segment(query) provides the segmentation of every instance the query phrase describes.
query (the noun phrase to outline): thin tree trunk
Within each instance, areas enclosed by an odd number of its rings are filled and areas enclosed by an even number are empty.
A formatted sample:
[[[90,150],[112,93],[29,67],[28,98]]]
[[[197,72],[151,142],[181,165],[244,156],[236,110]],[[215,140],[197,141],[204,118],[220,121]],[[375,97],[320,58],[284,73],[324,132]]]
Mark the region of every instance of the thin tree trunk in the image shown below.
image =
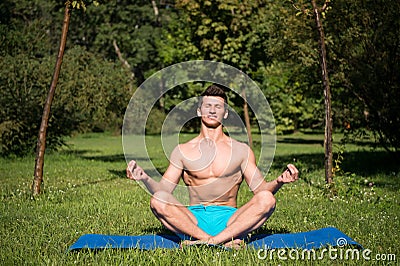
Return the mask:
[[[324,33],[320,16],[320,11],[316,4],[316,0],[311,0],[312,5],[313,7],[314,17],[318,32],[319,36],[320,63],[324,92],[325,116],[325,135],[324,139],[325,157],[324,164],[325,162],[325,179],[326,183],[331,184],[333,181],[333,166],[332,161],[333,157],[332,146],[332,130],[333,126],[331,108],[331,95],[329,78],[327,70],[326,50]],[[327,8],[325,2],[323,9]]]
[[[115,40],[113,40],[113,45],[118,57],[122,64],[127,70],[131,71],[131,67],[127,60],[124,59],[120,50]],[[132,75],[133,77],[133,72]]]
[[[159,10],[158,8],[155,0],[151,0],[151,2],[152,4],[155,17],[155,20],[158,25],[159,22]]]
[[[121,61],[122,65],[127,71],[130,75],[130,79],[132,82],[135,78],[134,72],[132,70],[131,66],[127,60],[125,59],[124,58],[117,44],[116,40],[113,40],[113,45],[119,59]],[[130,85],[130,90],[132,90],[132,85]]]
[[[41,193],[41,187],[43,180],[43,176],[44,158],[46,146],[46,136],[50,114],[51,105],[53,100],[56,87],[58,80],[67,39],[67,34],[70,21],[71,10],[70,9],[70,4],[66,4],[65,7],[64,18],[62,32],[58,54],[56,64],[54,69],[52,81],[50,87],[44,107],[42,117],[41,123],[39,131],[36,152],[36,157],[35,162],[34,177],[32,187],[32,195],[35,196]]]
[[[253,147],[253,143],[251,131],[251,127],[249,114],[247,100],[246,95],[244,87],[241,93],[242,93],[242,97],[244,101],[243,107],[245,122],[248,137],[249,143],[249,145],[252,149]]]

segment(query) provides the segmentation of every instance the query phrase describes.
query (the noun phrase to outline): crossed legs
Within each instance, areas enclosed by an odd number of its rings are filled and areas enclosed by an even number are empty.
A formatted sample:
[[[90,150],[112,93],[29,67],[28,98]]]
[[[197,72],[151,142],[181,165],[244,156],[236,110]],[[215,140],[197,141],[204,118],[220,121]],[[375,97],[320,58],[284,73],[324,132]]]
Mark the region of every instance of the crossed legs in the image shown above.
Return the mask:
[[[272,214],[275,208],[275,198],[271,192],[267,191],[261,191],[254,195],[251,200],[237,210],[229,220],[226,228],[216,236],[211,236],[197,226],[197,221],[193,214],[184,206],[170,193],[164,191],[160,191],[155,193],[151,199],[150,204],[152,210],[155,215],[163,224],[167,228],[175,233],[185,234],[204,242],[212,244],[224,244],[248,233],[260,227]]]
[[[151,209],[154,214],[161,222],[165,227],[175,233],[179,233],[188,235],[193,237],[197,239],[207,239],[211,237],[200,228],[197,225],[197,221],[194,215],[171,194],[167,192],[163,191],[159,191],[154,193],[150,201],[150,205]]]

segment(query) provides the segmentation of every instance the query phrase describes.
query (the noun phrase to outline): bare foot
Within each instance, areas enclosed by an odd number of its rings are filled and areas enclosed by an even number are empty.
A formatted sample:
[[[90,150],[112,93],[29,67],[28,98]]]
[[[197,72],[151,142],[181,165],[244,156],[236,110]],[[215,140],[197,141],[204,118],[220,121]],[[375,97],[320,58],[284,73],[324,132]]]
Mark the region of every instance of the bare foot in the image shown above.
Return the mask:
[[[237,250],[241,249],[245,247],[245,243],[244,240],[240,239],[235,239],[231,241],[229,241],[225,243],[224,244],[225,247]]]
[[[180,243],[180,247],[183,248],[183,246],[202,245],[216,245],[211,240],[205,241],[207,240],[185,240]],[[233,249],[237,250],[242,249],[245,245],[245,244],[244,240],[240,239],[235,239],[231,241],[229,241],[223,244],[224,247]]]
[[[180,245],[181,249],[184,246],[203,245],[212,245],[214,244],[208,241],[202,240],[185,240],[181,242]]]

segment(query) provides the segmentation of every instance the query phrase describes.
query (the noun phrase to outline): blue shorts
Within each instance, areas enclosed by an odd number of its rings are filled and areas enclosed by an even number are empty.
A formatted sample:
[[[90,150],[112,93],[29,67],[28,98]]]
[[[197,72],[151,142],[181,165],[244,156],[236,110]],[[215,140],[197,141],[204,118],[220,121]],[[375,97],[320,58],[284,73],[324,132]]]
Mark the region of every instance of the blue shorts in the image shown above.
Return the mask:
[[[213,236],[217,235],[227,227],[227,224],[232,215],[236,212],[237,208],[232,207],[228,206],[221,206],[213,205],[209,206],[200,205],[188,206],[189,211],[190,210],[197,220],[197,226],[210,235]],[[183,239],[187,239],[189,237],[181,234],[177,234]]]

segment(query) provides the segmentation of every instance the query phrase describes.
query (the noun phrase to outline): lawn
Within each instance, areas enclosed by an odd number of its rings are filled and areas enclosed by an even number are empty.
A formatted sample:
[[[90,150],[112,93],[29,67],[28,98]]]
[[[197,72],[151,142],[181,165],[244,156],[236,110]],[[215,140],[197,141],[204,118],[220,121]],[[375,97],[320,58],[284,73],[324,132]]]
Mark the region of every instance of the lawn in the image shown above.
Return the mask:
[[[67,248],[81,235],[92,233],[124,235],[135,235],[167,232],[153,216],[148,206],[150,196],[136,183],[125,178],[125,160],[120,136],[95,133],[75,136],[67,141],[69,145],[58,152],[47,153],[44,167],[45,193],[34,200],[30,198],[30,187],[33,177],[34,157],[16,158],[0,158],[1,201],[0,220],[0,265],[22,265],[26,264],[41,265],[173,265],[178,264],[223,265],[292,264],[350,264],[354,265],[387,263],[398,264],[400,260],[400,197],[399,193],[400,179],[400,166],[395,158],[378,149],[373,149],[369,142],[335,148],[336,154],[341,150],[343,157],[338,165],[341,171],[335,178],[334,194],[327,191],[324,183],[322,135],[302,134],[279,136],[274,161],[266,179],[271,180],[281,172],[287,163],[294,163],[300,170],[301,178],[298,182],[283,187],[277,194],[277,209],[270,219],[259,232],[279,233],[304,231],[330,226],[336,227],[372,251],[369,260],[332,260],[326,256],[322,261],[281,260],[277,257],[261,259],[254,250],[225,251],[203,247],[188,247],[181,250],[157,250],[153,251],[121,250],[66,252]],[[161,172],[165,170],[167,163],[158,136],[147,136],[149,154],[154,165]],[[239,206],[252,196],[244,183],[240,189]],[[143,156],[137,159],[146,169],[151,163]],[[188,139],[194,135],[182,135],[182,139]],[[255,135],[255,149],[258,154],[257,139]],[[334,136],[337,143],[341,136]]]

